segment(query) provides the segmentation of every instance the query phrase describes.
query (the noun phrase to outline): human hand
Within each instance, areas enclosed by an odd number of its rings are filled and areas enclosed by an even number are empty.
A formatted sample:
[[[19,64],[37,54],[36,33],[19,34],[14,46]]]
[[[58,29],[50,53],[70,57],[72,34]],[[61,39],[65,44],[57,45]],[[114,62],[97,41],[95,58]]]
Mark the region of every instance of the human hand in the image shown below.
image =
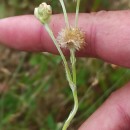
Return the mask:
[[[81,14],[79,18],[79,26],[84,32],[85,30],[87,44],[84,49],[77,53],[77,55],[82,56],[87,56],[99,58],[111,63],[126,67],[130,67],[130,35],[130,11],[117,11],[113,12],[102,12],[90,14]],[[32,16],[21,16],[15,17],[0,20],[0,42],[9,47],[17,49],[17,50],[32,51],[39,52],[37,51],[50,52],[56,54],[57,51],[50,37],[41,24]],[[114,92],[100,108],[78,129],[81,130],[101,130],[99,129],[108,130],[130,130],[130,101],[129,103],[130,95],[130,84],[128,84],[116,92]],[[53,31],[56,36],[62,27],[65,26],[64,20],[62,15],[55,15],[52,19],[50,24]],[[72,13],[69,16],[71,22],[73,22],[74,17]]]

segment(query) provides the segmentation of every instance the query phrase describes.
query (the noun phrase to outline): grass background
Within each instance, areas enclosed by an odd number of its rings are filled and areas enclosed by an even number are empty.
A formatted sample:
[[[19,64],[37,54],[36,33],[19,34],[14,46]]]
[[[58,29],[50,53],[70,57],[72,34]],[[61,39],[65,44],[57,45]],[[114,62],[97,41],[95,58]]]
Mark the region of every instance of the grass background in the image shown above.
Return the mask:
[[[0,130],[60,130],[63,123],[67,117],[73,105],[73,100],[71,92],[65,79],[64,68],[63,69],[61,58],[57,56],[46,53],[46,54],[21,52],[7,48],[1,45],[0,46]],[[86,119],[95,111],[110,94],[113,91],[117,89],[129,80],[130,74],[130,70],[123,68],[119,67],[115,67],[109,64],[102,61],[96,59],[86,58],[78,58],[77,63],[78,83],[78,94],[80,102],[79,110],[69,129],[70,130],[76,130],[82,123]],[[0,0],[0,18],[3,18],[11,16],[27,14],[33,14],[34,8],[40,4],[43,0]],[[82,0],[80,12],[87,12],[103,10],[109,10],[128,9],[130,8],[130,4],[129,0]],[[52,5],[54,14],[61,13],[61,8],[58,0],[45,0]],[[68,12],[75,12],[75,4],[69,0],[65,0]]]

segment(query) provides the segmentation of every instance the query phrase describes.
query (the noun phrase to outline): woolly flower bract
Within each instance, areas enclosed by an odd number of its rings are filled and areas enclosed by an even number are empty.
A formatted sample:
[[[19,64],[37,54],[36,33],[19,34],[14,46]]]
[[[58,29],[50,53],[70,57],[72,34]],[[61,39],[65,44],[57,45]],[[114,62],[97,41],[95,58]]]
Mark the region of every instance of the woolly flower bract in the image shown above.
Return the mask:
[[[59,34],[57,38],[57,41],[61,48],[74,49],[79,50],[83,48],[85,44],[85,33],[83,32],[78,28],[69,27],[71,28],[66,28],[62,30]]]

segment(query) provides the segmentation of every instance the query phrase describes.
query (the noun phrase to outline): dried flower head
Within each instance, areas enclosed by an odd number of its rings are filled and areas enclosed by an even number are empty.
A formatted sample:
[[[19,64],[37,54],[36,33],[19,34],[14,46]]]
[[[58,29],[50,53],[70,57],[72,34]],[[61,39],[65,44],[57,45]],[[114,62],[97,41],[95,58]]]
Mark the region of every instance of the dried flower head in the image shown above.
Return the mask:
[[[47,5],[45,2],[41,4],[40,3],[39,7],[35,8],[34,13],[37,19],[39,19],[43,24],[48,23],[52,14],[52,9],[50,5]]]
[[[78,28],[69,27],[71,28],[66,28],[64,29],[60,32],[58,37],[57,38],[58,44],[59,44],[61,48],[65,48],[79,50],[83,48],[85,44],[85,33],[83,32]]]

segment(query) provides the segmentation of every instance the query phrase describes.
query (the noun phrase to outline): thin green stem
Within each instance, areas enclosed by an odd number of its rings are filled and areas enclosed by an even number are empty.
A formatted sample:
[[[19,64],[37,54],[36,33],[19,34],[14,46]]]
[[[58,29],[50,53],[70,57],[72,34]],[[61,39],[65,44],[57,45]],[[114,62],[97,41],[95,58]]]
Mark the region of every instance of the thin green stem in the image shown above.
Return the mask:
[[[70,58],[72,66],[72,69],[73,81],[76,86],[76,62],[75,53],[75,49],[70,49],[71,58],[70,56]]]
[[[62,130],[67,130],[67,129],[69,126],[72,120],[76,114],[78,109],[78,100],[77,91],[77,87],[75,86],[74,85],[72,90],[73,94],[74,100],[74,105],[73,109],[70,114],[63,127]]]
[[[77,94],[76,79],[76,67],[75,63],[76,63],[75,53],[75,49],[70,49],[70,56],[71,54],[70,58],[72,66],[72,70],[73,80],[72,78],[73,82],[72,80],[73,84],[70,84],[71,89],[73,94],[74,101],[74,105],[73,109],[70,114],[64,125],[62,130],[67,130],[67,129],[69,126],[72,120],[76,114],[76,113],[78,109],[78,98]]]
[[[74,100],[74,107],[65,123],[62,130],[67,130],[68,126],[69,128],[70,123],[74,117],[78,109],[78,99],[77,92],[77,88],[75,82],[76,84],[76,76],[75,61],[76,61],[75,58],[75,52],[73,49],[71,56],[72,54],[71,58],[72,56],[72,64],[73,62],[72,67],[73,65],[72,69],[73,67],[72,71],[73,75],[73,80],[72,78],[69,67],[68,66],[66,59],[62,51],[57,43],[56,39],[55,38],[53,33],[48,24],[45,24],[45,27],[46,29],[53,41],[60,54],[62,59],[65,66],[65,68],[67,79],[68,81],[73,94]]]
[[[78,25],[78,21],[79,13],[80,1],[82,0],[77,0],[76,12],[75,21],[75,27],[79,26]]]
[[[55,38],[53,33],[48,24],[44,24],[46,29],[53,41],[56,47],[60,54],[64,64],[66,73],[67,79],[69,82],[70,85],[72,81],[72,79],[71,74],[69,69],[68,64],[64,55],[61,49],[60,50],[60,46],[57,44],[57,40]]]
[[[63,0],[59,0],[61,4],[63,10],[65,21],[67,27],[69,28],[69,22],[67,13],[64,2]]]

